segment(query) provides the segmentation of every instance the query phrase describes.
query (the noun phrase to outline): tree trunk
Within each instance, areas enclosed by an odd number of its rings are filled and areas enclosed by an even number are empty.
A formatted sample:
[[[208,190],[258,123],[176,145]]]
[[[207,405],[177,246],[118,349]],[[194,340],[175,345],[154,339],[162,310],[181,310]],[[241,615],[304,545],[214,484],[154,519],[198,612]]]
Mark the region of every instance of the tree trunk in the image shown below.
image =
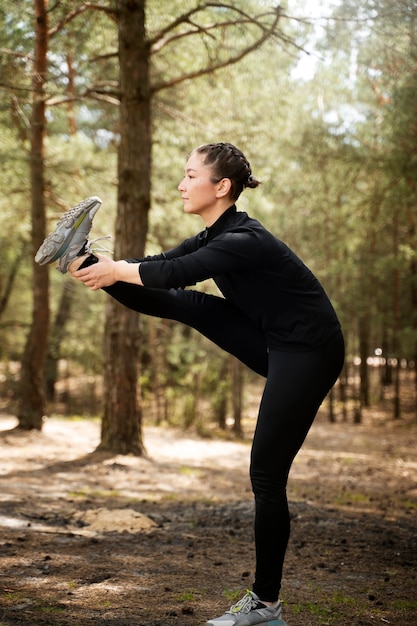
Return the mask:
[[[393,355],[397,362],[394,377],[393,419],[400,419],[401,415],[401,407],[399,394],[400,392],[400,363],[401,359],[400,352],[400,328],[401,324],[400,307],[400,272],[395,262],[392,275],[393,285],[392,293],[393,301]],[[396,262],[398,261],[399,247],[399,235],[398,210],[395,210],[393,218],[393,255]]]
[[[348,416],[348,396],[347,392],[348,388],[348,378],[349,380],[348,371],[348,367],[347,358],[345,360],[341,374],[339,378],[339,394],[341,406],[342,414],[342,422],[347,422]],[[347,347],[346,350],[347,353]]]
[[[35,429],[41,430],[45,407],[43,376],[47,345],[49,321],[49,275],[47,266],[38,266],[33,260],[33,305],[31,327],[28,335],[22,360],[17,416],[19,421],[18,427],[26,430]],[[46,80],[48,35],[47,0],[34,0],[35,16],[35,43],[32,85],[33,91],[31,126],[30,174],[31,186],[31,225],[32,259],[45,236],[46,226],[44,194],[45,183],[44,178],[45,93],[44,88]]]
[[[55,385],[57,380],[58,364],[60,358],[61,346],[65,333],[67,323],[70,318],[74,282],[69,280],[64,283],[58,308],[55,318],[53,322],[49,338],[47,354],[45,370],[45,385],[47,401],[51,402],[54,400],[55,392]]]
[[[68,70],[68,82],[67,91],[69,98],[67,107],[68,113],[67,115],[69,132],[72,137],[77,133],[77,124],[74,107],[75,86],[76,76],[73,63],[73,52],[72,47],[67,51],[66,57]]]
[[[415,342],[414,345],[414,404],[415,420],[416,425],[417,423],[417,342]],[[415,307],[415,302],[414,298],[416,295],[415,289],[413,292],[414,293],[413,302],[413,303]]]
[[[0,318],[1,318],[9,303],[9,301],[18,272],[21,262],[28,252],[26,244],[22,241],[10,266],[8,269],[3,288],[3,283],[0,283]]]
[[[412,326],[415,336],[417,332],[417,263],[414,255],[410,262],[410,287],[412,311]],[[407,211],[408,223],[408,240],[411,247],[415,250],[416,244],[416,227],[415,208],[414,205]],[[417,342],[415,342],[414,347],[414,400],[415,420],[417,424]]]
[[[335,423],[336,421],[335,409],[334,404],[334,393],[333,389],[331,389],[328,395],[328,418],[330,423]]]
[[[393,415],[394,419],[401,419],[401,393],[400,380],[401,364],[401,360],[398,356],[395,371],[394,387],[393,410]]]
[[[150,201],[151,155],[151,95],[149,81],[149,55],[145,35],[145,0],[118,0],[117,5],[119,44],[120,88],[120,143],[118,159],[118,206],[115,245],[115,259],[143,256],[146,239]],[[109,299],[107,304],[104,345],[104,409],[100,448],[124,454],[131,453],[138,455],[144,454],[141,425],[142,417],[139,399],[139,355],[140,335],[138,314]]]
[[[360,385],[359,400],[362,407],[369,407],[369,381],[367,360],[369,353],[370,320],[366,314],[359,318],[359,340],[360,362]]]
[[[216,388],[213,394],[213,399],[212,403],[214,418],[216,425],[222,430],[226,430],[227,406],[228,402],[227,401],[230,385],[228,380],[229,378],[229,364],[230,356],[225,354],[220,366]]]

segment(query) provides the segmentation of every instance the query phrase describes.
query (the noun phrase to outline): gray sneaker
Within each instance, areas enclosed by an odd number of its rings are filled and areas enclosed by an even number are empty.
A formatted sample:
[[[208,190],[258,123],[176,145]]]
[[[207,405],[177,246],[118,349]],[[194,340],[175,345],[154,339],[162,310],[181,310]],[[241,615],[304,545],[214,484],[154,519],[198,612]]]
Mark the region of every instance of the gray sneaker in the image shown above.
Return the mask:
[[[288,626],[282,619],[282,608],[280,600],[277,607],[269,607],[262,603],[258,597],[254,592],[247,591],[246,595],[223,615],[217,618],[212,619],[206,622],[206,626],[251,626],[261,624],[264,626]]]
[[[57,268],[61,273],[65,274],[71,261],[77,257],[89,251],[88,242],[88,237],[92,224],[93,218],[100,207],[102,202],[99,197],[93,196],[82,201],[66,212],[59,221],[55,230],[44,241],[37,252],[34,260],[41,265],[47,264],[59,260]]]

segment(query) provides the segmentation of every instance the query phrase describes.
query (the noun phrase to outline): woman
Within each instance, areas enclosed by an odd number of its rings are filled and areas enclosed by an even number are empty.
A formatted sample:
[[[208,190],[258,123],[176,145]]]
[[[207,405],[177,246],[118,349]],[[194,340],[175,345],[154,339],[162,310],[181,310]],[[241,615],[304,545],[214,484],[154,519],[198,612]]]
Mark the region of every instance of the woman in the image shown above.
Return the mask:
[[[292,461],[303,443],[320,405],[339,375],[344,359],[343,337],[337,316],[322,287],[310,271],[288,247],[245,213],[237,211],[235,203],[244,188],[254,188],[259,185],[244,154],[230,143],[216,143],[201,146],[193,151],[187,163],[184,177],[179,186],[186,213],[199,215],[205,223],[205,229],[173,249],[153,257],[115,261],[90,253],[87,237],[92,219],[100,204],[99,198],[88,199],[70,212],[74,226],[62,225],[43,243],[37,255],[38,262],[45,263],[59,258],[60,272],[68,271],[92,290],[103,289],[122,304],[141,313],[176,320],[193,327],[266,378],[251,454],[250,476],[255,499],[255,525],[256,571],[252,590],[221,616],[208,621],[206,626],[284,625],[279,597],[284,559],[290,532],[290,522],[286,491],[287,480]],[[224,297],[218,297],[183,288],[212,277]],[[61,241],[55,247],[51,241],[54,237]]]

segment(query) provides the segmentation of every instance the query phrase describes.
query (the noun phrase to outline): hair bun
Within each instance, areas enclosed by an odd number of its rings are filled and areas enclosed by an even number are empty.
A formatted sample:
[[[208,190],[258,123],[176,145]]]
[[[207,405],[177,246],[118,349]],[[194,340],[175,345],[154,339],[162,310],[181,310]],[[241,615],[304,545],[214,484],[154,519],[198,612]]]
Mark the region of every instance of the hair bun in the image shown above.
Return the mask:
[[[249,175],[246,182],[244,186],[247,188],[255,188],[261,183],[251,174],[249,174]]]

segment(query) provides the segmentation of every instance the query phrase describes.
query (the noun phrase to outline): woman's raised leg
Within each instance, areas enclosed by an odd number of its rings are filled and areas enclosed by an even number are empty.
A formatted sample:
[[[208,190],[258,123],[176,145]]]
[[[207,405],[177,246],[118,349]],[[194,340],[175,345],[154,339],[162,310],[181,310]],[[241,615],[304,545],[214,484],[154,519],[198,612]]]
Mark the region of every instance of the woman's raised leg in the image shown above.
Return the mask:
[[[268,353],[264,334],[252,324],[250,320],[235,307],[223,298],[192,290],[173,289],[166,290],[143,287],[120,282],[103,289],[123,305],[140,313],[163,318],[179,321],[195,329],[228,353],[232,354],[260,375],[266,376],[268,368]]]

